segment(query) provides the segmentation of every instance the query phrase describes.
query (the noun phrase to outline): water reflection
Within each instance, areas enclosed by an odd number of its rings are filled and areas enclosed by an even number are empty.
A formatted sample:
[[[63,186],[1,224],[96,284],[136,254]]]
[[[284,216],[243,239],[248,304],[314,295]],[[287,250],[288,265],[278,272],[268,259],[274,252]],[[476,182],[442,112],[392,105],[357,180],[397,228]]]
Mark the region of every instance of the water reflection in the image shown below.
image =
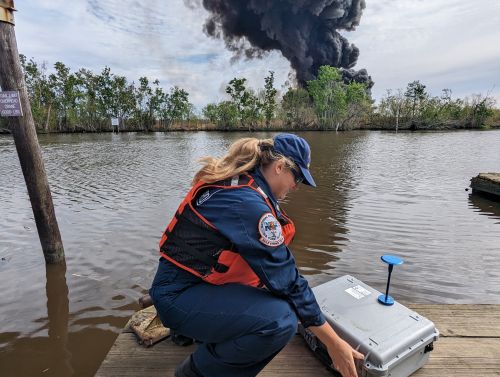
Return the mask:
[[[68,287],[66,283],[66,265],[56,265],[46,266],[46,279],[45,288],[47,317],[39,318],[34,321],[40,326],[26,337],[19,334],[8,342],[6,347],[0,353],[0,361],[2,376],[55,376],[60,377],[74,375],[74,369],[71,361],[72,355],[69,349],[68,337],[69,313]],[[19,317],[25,317],[25,313],[19,313]],[[9,334],[3,333],[2,338]],[[10,322],[16,319],[11,317]],[[23,301],[23,296],[18,298]]]
[[[363,134],[359,132],[355,137],[348,133],[331,134],[327,138],[321,132],[309,132],[299,134],[306,139],[312,147],[312,157],[311,172],[317,184],[317,188],[301,187],[299,192],[292,193],[284,205],[296,223],[298,232],[292,246],[294,252],[302,273],[306,275],[323,275],[314,277],[314,283],[327,279],[333,272],[338,255],[348,241],[348,229],[346,225],[347,216],[350,209],[350,198],[349,194],[356,184],[353,174],[358,160],[358,155],[364,139]]]
[[[66,263],[55,265],[46,265],[46,286],[47,302],[48,324],[48,343],[47,352],[50,353],[46,359],[51,363],[46,369],[56,371],[53,375],[60,375],[71,376],[73,373],[71,362],[72,353],[68,350],[68,331],[69,311],[68,288],[66,281]]]
[[[474,209],[477,213],[493,218],[491,219],[500,220],[500,203],[498,200],[494,200],[493,198],[484,196],[479,194],[469,194],[469,206]],[[495,223],[500,224],[500,221],[498,221]]]

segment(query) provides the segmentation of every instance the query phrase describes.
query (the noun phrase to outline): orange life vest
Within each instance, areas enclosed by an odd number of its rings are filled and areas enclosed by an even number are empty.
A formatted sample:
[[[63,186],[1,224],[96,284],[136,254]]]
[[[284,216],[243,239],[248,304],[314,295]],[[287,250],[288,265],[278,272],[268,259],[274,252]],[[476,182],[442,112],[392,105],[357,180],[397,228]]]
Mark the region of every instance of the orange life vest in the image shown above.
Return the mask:
[[[259,187],[250,175],[245,174],[237,177],[209,184],[200,182],[191,189],[176,211],[175,215],[167,227],[160,242],[160,255],[167,260],[210,283],[218,285],[228,283],[239,283],[256,287],[264,286],[260,280],[245,260],[236,251],[231,242],[218,231],[216,227],[200,214],[195,208],[195,204],[198,199],[203,200],[202,195],[212,188],[232,190],[247,187],[252,189],[259,193],[273,215],[277,218],[281,225],[285,244],[288,245],[292,240],[295,234],[295,227],[292,221],[281,211],[279,216],[265,192]]]

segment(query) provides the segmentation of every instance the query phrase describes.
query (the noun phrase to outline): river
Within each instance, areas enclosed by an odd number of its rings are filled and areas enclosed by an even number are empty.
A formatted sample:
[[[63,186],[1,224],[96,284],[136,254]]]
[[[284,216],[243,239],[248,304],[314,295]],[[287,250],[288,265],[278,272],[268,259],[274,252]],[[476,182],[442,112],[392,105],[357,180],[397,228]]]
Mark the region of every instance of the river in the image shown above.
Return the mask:
[[[148,291],[157,263],[157,245],[162,232],[189,187],[189,183],[198,166],[196,159],[205,155],[221,155],[232,142],[248,133],[197,132],[183,133],[64,134],[39,136],[66,254],[67,269],[51,266],[46,269],[24,181],[12,138],[8,134],[0,137],[0,375],[5,376],[93,376],[117,335],[132,313],[138,309],[137,299]],[[302,273],[315,283],[350,273],[381,291],[385,288],[386,267],[378,258],[383,254],[396,254],[406,261],[393,271],[391,296],[405,302],[452,303],[500,303],[500,203],[470,195],[469,180],[480,172],[500,171],[500,130],[416,133],[366,132],[300,132],[312,147],[311,171],[318,185],[317,189],[303,187],[285,200],[283,206],[296,223],[299,231],[291,248]],[[256,137],[271,137],[274,133],[252,133]]]

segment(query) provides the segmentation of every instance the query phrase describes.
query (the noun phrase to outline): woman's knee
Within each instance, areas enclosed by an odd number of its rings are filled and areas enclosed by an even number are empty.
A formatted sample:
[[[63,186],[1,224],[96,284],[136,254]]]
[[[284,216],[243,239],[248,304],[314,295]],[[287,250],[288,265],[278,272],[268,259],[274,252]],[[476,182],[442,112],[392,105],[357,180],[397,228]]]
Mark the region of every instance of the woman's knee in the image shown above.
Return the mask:
[[[288,338],[288,342],[297,332],[298,320],[296,315],[292,308],[289,309],[289,310],[284,316],[281,321],[281,329],[284,338]]]
[[[296,315],[293,309],[287,302],[283,301],[279,306],[279,310],[275,310],[272,317],[272,321],[268,323],[265,327],[260,333],[264,336],[271,336],[274,340],[283,342],[285,344],[296,334],[297,330],[298,320]]]
[[[182,324],[186,317],[186,312],[175,306],[172,299],[169,295],[162,292],[162,287],[153,287],[148,291],[151,297],[156,310],[159,317],[164,326],[170,328],[175,329]]]

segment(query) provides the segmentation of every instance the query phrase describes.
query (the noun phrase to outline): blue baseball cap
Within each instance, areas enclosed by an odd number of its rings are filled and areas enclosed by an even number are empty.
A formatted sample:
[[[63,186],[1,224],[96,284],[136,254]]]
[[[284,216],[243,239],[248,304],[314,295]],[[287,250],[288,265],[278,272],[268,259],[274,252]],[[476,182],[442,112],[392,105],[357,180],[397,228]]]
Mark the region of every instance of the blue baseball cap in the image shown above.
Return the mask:
[[[309,170],[311,159],[311,154],[309,145],[304,139],[293,134],[287,133],[283,133],[275,136],[274,139],[274,150],[280,154],[292,160],[299,168],[304,179],[303,183],[313,187],[317,187]]]

